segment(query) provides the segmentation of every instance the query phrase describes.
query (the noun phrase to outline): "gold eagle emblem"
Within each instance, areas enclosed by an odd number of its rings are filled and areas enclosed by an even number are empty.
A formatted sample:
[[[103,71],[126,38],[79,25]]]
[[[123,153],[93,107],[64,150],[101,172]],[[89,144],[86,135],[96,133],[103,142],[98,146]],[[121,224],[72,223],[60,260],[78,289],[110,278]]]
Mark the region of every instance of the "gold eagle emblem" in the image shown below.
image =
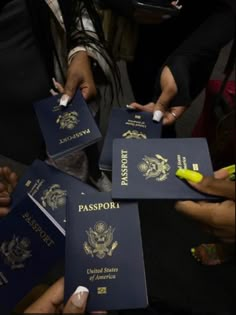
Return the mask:
[[[156,153],[155,157],[150,157],[146,156],[144,157],[142,162],[138,164],[138,168],[145,178],[147,180],[151,178],[155,178],[158,181],[162,181],[166,180],[169,174],[170,166],[168,163],[168,159],[166,159],[160,155]]]
[[[8,241],[4,241],[0,246],[0,253],[4,258],[4,262],[8,265],[9,265],[12,270],[19,269],[21,269],[25,267],[24,263],[26,259],[30,258],[32,256],[31,251],[29,248],[31,243],[29,239],[27,238],[21,238],[14,235],[13,236],[12,240]]]
[[[78,112],[72,111],[70,112],[66,112],[58,116],[56,123],[60,125],[60,129],[66,129],[70,130],[74,128],[78,123],[79,122],[78,117],[79,116]]]
[[[54,210],[65,205],[66,203],[66,199],[67,193],[66,191],[61,189],[60,185],[56,184],[53,185],[43,192],[43,196],[41,198],[42,205],[45,207],[48,206],[53,210]]]
[[[103,259],[106,255],[111,256],[112,256],[113,252],[117,247],[118,246],[118,242],[117,241],[113,242],[113,234],[115,230],[116,229],[111,226],[108,227],[106,223],[102,221],[100,221],[95,224],[93,229],[90,227],[86,232],[86,233],[88,237],[88,242],[84,242],[83,246],[84,250],[87,255],[91,255],[91,258],[95,256],[101,259]]]
[[[147,136],[143,133],[136,130],[130,130],[126,131],[126,132],[122,134],[122,137],[128,139],[147,139]]]

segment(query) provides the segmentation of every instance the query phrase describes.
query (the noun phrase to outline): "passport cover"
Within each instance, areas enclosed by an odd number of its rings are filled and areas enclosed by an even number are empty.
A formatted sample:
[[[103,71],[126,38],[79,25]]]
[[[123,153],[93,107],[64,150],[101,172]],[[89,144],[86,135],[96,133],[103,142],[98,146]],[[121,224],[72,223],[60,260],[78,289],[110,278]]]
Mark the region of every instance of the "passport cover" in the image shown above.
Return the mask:
[[[1,314],[8,314],[16,305],[53,267],[57,263],[64,258],[64,252],[65,238],[58,229],[54,226],[29,197],[26,197],[5,217],[0,220],[0,310]]]
[[[112,171],[112,147],[113,139],[117,138],[132,139],[161,138],[162,123],[157,123],[152,120],[152,113],[142,112],[129,110],[122,108],[114,108],[110,116],[109,124],[99,162],[99,169],[104,170]]]
[[[11,208],[14,208],[19,202],[23,198],[29,193],[39,204],[40,208],[45,211],[45,214],[49,216],[54,222],[59,224],[63,233],[65,233],[66,213],[66,197],[74,194],[78,195],[96,192],[96,189],[86,184],[74,177],[66,174],[40,160],[35,160],[25,173],[20,179],[12,195],[12,201]]]
[[[115,310],[141,308],[145,308],[148,304],[145,274],[138,207],[137,203],[126,203],[114,202],[111,198],[110,193],[97,193],[78,198],[74,197],[68,200],[67,222],[66,229],[66,258],[65,281],[65,300],[67,300],[79,285],[86,286],[89,290],[89,298],[87,308],[88,311],[104,310]]]
[[[175,173],[178,168],[189,169],[197,171],[207,176],[213,175],[213,170],[207,143],[206,138],[180,138],[178,139],[164,139],[130,140],[116,139],[113,143],[112,193],[112,197],[116,199],[159,199],[194,200],[217,199],[215,197],[198,192],[188,185],[187,182],[176,177]]]
[[[57,158],[62,156],[69,152],[80,149],[82,149],[100,140],[102,136],[90,111],[82,96],[82,95],[79,89],[71,102],[67,107],[59,106],[59,102],[61,95],[56,95],[35,103],[34,106],[36,113],[44,139],[45,140],[48,154],[51,158]]]

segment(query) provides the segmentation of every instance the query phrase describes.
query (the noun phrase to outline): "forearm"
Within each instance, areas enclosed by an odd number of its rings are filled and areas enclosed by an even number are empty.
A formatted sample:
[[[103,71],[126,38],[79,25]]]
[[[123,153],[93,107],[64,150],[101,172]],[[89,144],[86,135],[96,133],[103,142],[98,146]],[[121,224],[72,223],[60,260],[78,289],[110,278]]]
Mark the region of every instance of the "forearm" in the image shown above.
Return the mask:
[[[111,61],[108,55],[104,46],[105,45],[105,41],[103,37],[101,26],[99,22],[99,18],[96,12],[94,7],[89,4],[87,4],[91,12],[88,12],[87,6],[86,8],[84,4],[77,4],[76,9],[77,12],[74,17],[72,26],[72,30],[68,37],[69,50],[68,59],[69,64],[72,59],[78,52],[82,51],[86,51],[89,57],[98,63],[101,68],[106,75],[106,76],[110,76],[110,70],[108,64]]]

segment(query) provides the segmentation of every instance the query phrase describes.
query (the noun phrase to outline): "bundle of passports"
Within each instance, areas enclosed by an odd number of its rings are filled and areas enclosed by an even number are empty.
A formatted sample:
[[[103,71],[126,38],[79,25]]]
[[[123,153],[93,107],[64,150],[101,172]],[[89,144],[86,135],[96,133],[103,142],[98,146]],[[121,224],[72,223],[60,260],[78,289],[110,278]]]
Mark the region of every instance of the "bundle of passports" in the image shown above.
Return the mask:
[[[162,199],[191,200],[197,200],[216,199],[216,197],[201,193],[192,188],[187,182],[176,177],[175,173],[179,168],[197,171],[207,176],[213,176],[213,169],[207,143],[206,138],[180,138],[176,139],[165,139],[129,140],[117,139],[113,141],[112,197],[116,199]]]
[[[97,192],[95,191],[97,190],[74,177],[66,174],[40,160],[35,160],[19,181],[12,195],[12,199],[11,208],[14,208],[28,193],[34,198],[36,203],[49,219],[53,221],[53,222],[65,236],[66,210],[66,200],[68,196],[75,194],[78,196],[80,195]]]
[[[26,196],[18,205],[16,205],[8,215],[0,220],[0,314],[10,314],[18,303],[34,286],[38,284],[43,277],[60,261],[64,259],[64,254],[65,238],[59,230],[38,207],[30,197]]]
[[[157,123],[152,120],[152,113],[135,111],[122,108],[114,108],[111,113],[109,121],[109,124],[102,151],[100,156],[99,165],[100,170],[112,171],[112,148],[113,140],[118,138],[129,139],[135,139],[139,140],[141,139],[156,138],[160,138],[162,129],[162,123]]]
[[[138,207],[137,203],[129,202],[124,203],[112,201],[110,193],[97,193],[78,197],[74,196],[68,200],[67,206],[69,210],[67,214],[66,237],[66,257],[65,280],[65,301],[69,298],[80,284],[89,289],[89,298],[87,306],[87,311],[106,310],[118,310],[125,309],[146,308],[148,304],[144,265],[141,236]]]
[[[39,123],[46,145],[48,154],[51,158],[56,159],[64,156],[69,153],[80,150],[98,141],[102,138],[101,134],[91,113],[81,94],[79,89],[72,100],[67,107],[59,106],[60,95],[53,96],[35,103],[34,106]]]

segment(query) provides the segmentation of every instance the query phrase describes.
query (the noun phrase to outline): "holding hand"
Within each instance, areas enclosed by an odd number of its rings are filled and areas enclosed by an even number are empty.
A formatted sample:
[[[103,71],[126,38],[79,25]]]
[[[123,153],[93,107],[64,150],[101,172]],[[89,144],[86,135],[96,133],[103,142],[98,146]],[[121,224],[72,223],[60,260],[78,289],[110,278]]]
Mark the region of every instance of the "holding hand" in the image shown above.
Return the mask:
[[[172,100],[176,95],[178,93],[178,89],[174,78],[169,68],[168,67],[164,67],[161,74],[160,83],[162,92],[156,103],[152,102],[145,105],[144,106],[134,102],[129,105],[133,108],[139,110],[153,113],[153,120],[159,122],[163,119],[163,125],[171,125],[188,109],[184,106],[169,107]]]
[[[24,313],[29,314],[60,314],[66,313],[67,314],[84,314],[86,306],[88,295],[88,290],[83,287],[78,287],[77,289],[68,301],[64,308],[63,304],[64,294],[64,278],[61,278],[46,291],[39,299],[26,309]]]
[[[197,172],[189,170],[179,170],[175,173],[179,178],[186,179],[191,186],[201,192],[226,198],[227,200],[215,203],[209,202],[180,201],[176,203],[176,209],[185,214],[202,223],[208,231],[225,242],[235,242],[235,182],[229,180],[229,176],[233,169],[235,170],[235,166],[230,168],[225,168],[215,172],[214,177],[207,177]]]
[[[58,92],[63,94],[60,101],[60,105],[66,106],[73,97],[77,89],[79,88],[85,100],[87,101],[94,98],[96,95],[96,88],[93,76],[89,58],[88,54],[84,51],[79,51],[81,52],[76,53],[72,59],[68,69],[67,75],[67,79],[64,87],[59,83],[54,80],[53,79],[54,85]]]
[[[6,167],[0,167],[0,217],[5,215],[8,214],[9,210],[10,200],[10,196],[17,183],[18,179],[16,173],[11,170],[10,168]]]

